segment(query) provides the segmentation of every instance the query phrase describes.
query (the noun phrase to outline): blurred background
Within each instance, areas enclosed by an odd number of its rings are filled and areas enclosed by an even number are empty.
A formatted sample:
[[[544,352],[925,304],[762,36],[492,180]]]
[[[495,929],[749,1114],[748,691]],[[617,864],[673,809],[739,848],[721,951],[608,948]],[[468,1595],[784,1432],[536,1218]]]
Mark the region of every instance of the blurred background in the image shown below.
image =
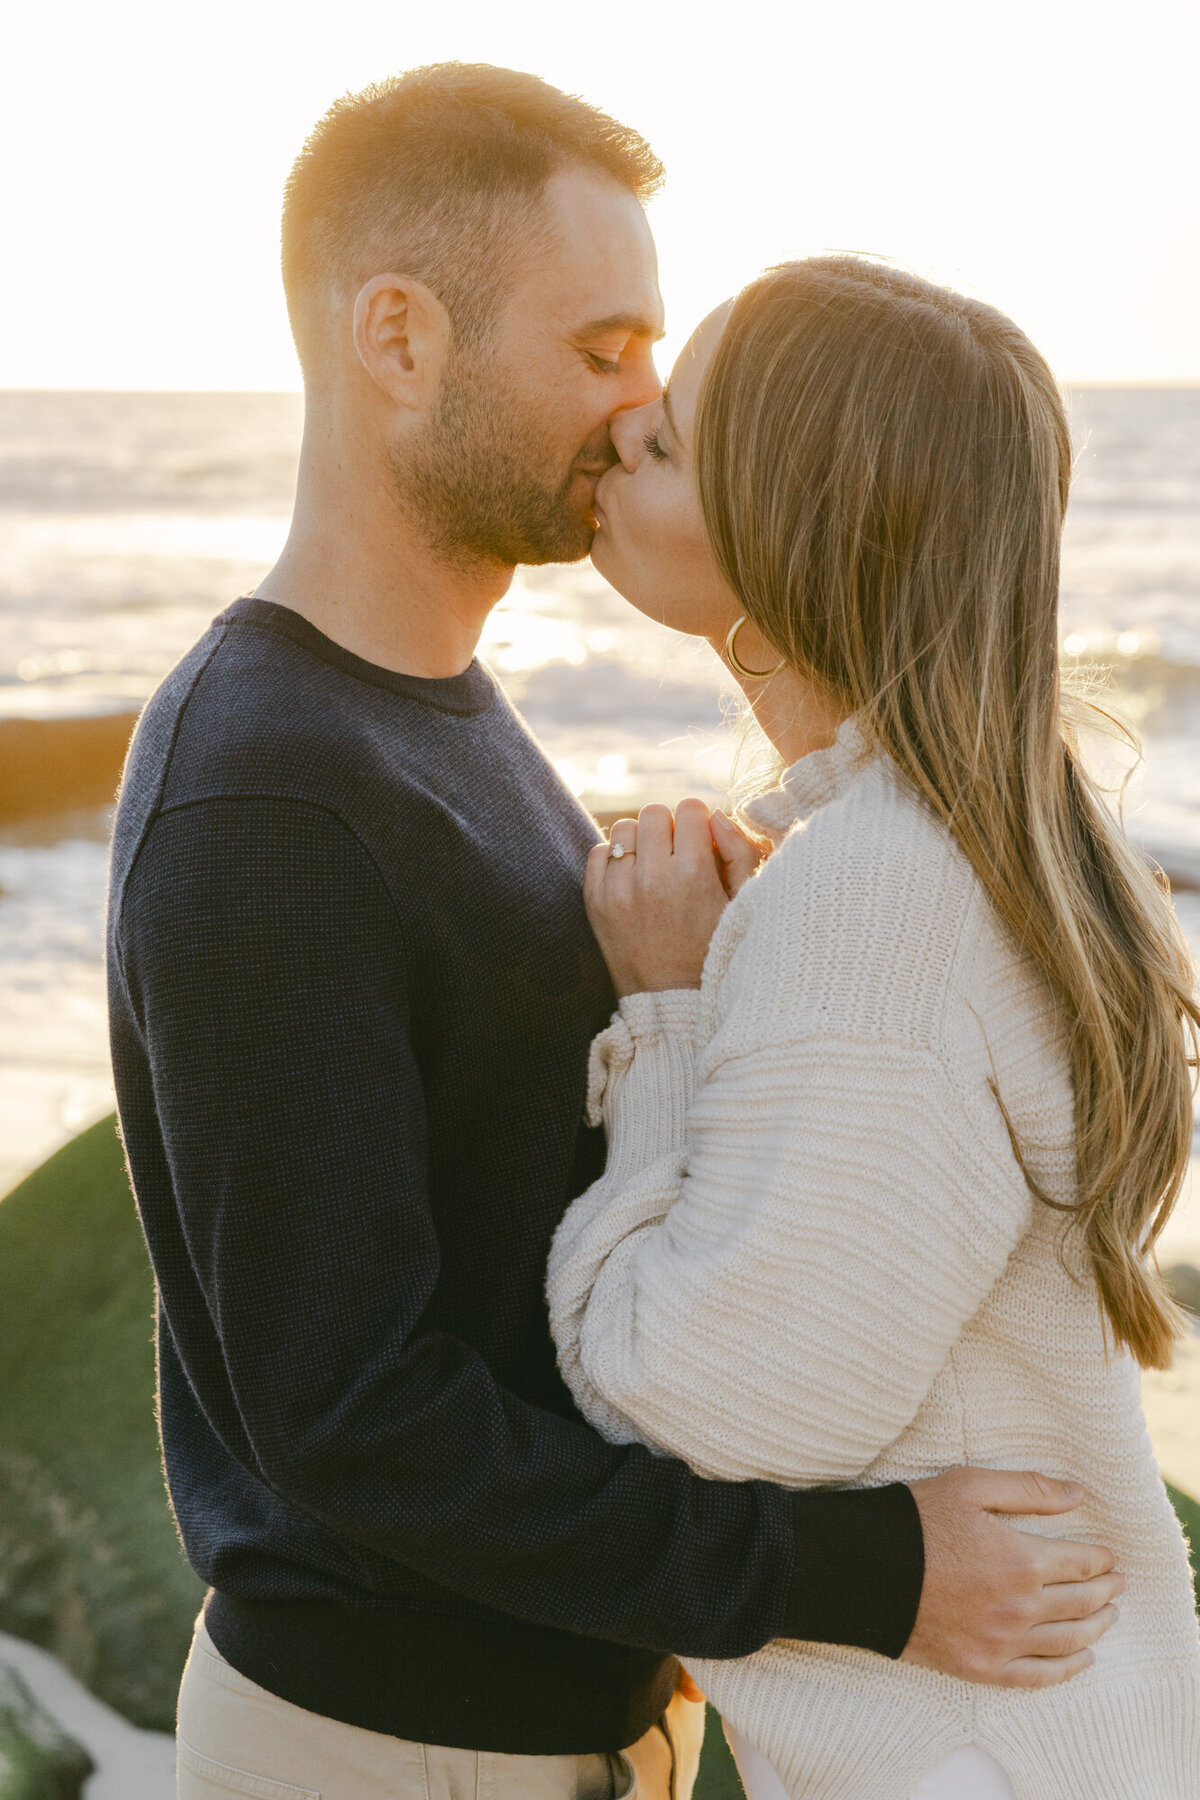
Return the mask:
[[[0,162],[7,257],[0,292],[0,1194],[112,1108],[103,1007],[101,932],[110,801],[134,716],[158,680],[228,601],[255,584],[283,542],[291,501],[302,404],[277,272],[279,191],[308,128],[338,94],[422,62],[457,58],[531,69],[641,129],[667,163],[668,184],[651,209],[669,318],[662,370],[707,309],[771,261],[830,248],[879,253],[1003,307],[1031,334],[1069,389],[1077,456],[1062,596],[1063,655],[1070,666],[1110,670],[1122,710],[1143,734],[1146,756],[1125,797],[1128,827],[1170,874],[1183,926],[1200,947],[1200,199],[1194,92],[1200,13],[1191,0],[1014,0],[1005,9],[853,0],[842,6],[661,4],[607,17],[548,4],[317,7],[304,0],[214,0],[202,12],[115,0],[101,9],[70,2],[9,17],[0,76]],[[481,649],[583,800],[602,812],[726,788],[734,736],[719,668],[705,647],[672,636],[627,608],[588,565],[520,571]],[[1200,1360],[1158,1383],[1151,1419],[1165,1472],[1200,1492]],[[1164,1262],[1200,1266],[1200,1194],[1194,1178],[1167,1236]]]

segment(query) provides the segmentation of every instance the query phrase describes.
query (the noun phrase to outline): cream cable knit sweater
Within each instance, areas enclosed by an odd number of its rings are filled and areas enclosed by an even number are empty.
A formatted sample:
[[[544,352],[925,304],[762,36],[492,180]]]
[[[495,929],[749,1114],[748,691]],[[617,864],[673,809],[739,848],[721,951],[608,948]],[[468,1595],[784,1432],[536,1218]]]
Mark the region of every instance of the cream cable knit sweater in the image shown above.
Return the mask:
[[[1118,1622],[1098,1646],[1096,1666],[1065,1686],[1039,1694],[979,1687],[860,1651],[779,1640],[746,1660],[688,1662],[717,1708],[775,1764],[790,1794],[812,1800],[906,1800],[922,1775],[961,1744],[977,1742],[1006,1769],[1020,1800],[1196,1800],[1200,1793],[1200,1651],[1184,1542],[1160,1481],[1143,1421],[1136,1364],[1107,1350],[1093,1285],[1069,1242],[1060,1261],[1061,1216],[1030,1200],[989,1083],[995,1078],[1038,1178],[1059,1198],[1074,1186],[1070,1074],[1045,990],[1009,942],[956,842],[848,723],[831,749],[802,758],[749,812],[778,843],[773,857],[727,909],[712,941],[701,990],[631,996],[593,1047],[588,1106],[609,1132],[606,1174],[567,1211],[554,1243],[547,1288],[562,1370],[584,1414],[611,1440],[642,1440],[717,1478],[864,1486],[920,1477],[960,1464],[1037,1469],[1082,1480],[1093,1500],[1067,1519],[1021,1521],[1025,1528],[1107,1542],[1129,1579]]]

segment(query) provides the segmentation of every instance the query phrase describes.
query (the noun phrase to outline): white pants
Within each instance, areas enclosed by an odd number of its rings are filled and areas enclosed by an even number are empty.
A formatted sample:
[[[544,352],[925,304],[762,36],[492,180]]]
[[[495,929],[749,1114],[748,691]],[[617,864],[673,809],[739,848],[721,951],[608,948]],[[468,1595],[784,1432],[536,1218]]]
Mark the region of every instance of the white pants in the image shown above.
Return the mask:
[[[912,1800],[1015,1800],[1014,1792],[1006,1776],[992,1758],[973,1745],[951,1754],[924,1777],[912,1796]],[[761,1752],[726,1725],[725,1730],[738,1767],[748,1800],[791,1800],[776,1771]]]

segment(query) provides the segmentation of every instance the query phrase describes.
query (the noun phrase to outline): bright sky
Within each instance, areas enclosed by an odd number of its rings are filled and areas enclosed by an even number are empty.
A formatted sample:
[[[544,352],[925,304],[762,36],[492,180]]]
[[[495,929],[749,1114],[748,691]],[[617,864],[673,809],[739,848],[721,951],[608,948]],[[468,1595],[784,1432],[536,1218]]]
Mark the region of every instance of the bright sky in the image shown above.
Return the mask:
[[[609,109],[647,135],[667,164],[668,188],[652,208],[670,324],[666,362],[699,316],[764,265],[788,255],[835,247],[879,252],[987,298],[1014,315],[1067,381],[1200,381],[1200,152],[1195,121],[1200,5],[1182,0],[728,0],[719,7],[665,0],[624,8],[572,5],[570,0],[387,0],[210,0],[198,8],[133,0],[70,0],[9,10],[0,75],[0,165],[3,169],[4,274],[0,286],[0,387],[292,388],[299,384],[276,273],[280,186],[309,127],[339,93],[422,62],[459,57],[528,69]]]

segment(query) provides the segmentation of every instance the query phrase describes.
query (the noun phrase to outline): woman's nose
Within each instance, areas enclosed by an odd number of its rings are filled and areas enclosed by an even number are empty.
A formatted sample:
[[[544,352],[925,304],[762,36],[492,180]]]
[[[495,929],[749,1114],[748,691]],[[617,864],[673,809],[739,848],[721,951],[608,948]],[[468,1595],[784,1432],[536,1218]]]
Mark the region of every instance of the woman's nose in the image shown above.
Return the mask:
[[[631,472],[646,453],[644,442],[656,403],[651,403],[639,407],[621,410],[614,414],[610,421],[610,436],[623,466]]]

